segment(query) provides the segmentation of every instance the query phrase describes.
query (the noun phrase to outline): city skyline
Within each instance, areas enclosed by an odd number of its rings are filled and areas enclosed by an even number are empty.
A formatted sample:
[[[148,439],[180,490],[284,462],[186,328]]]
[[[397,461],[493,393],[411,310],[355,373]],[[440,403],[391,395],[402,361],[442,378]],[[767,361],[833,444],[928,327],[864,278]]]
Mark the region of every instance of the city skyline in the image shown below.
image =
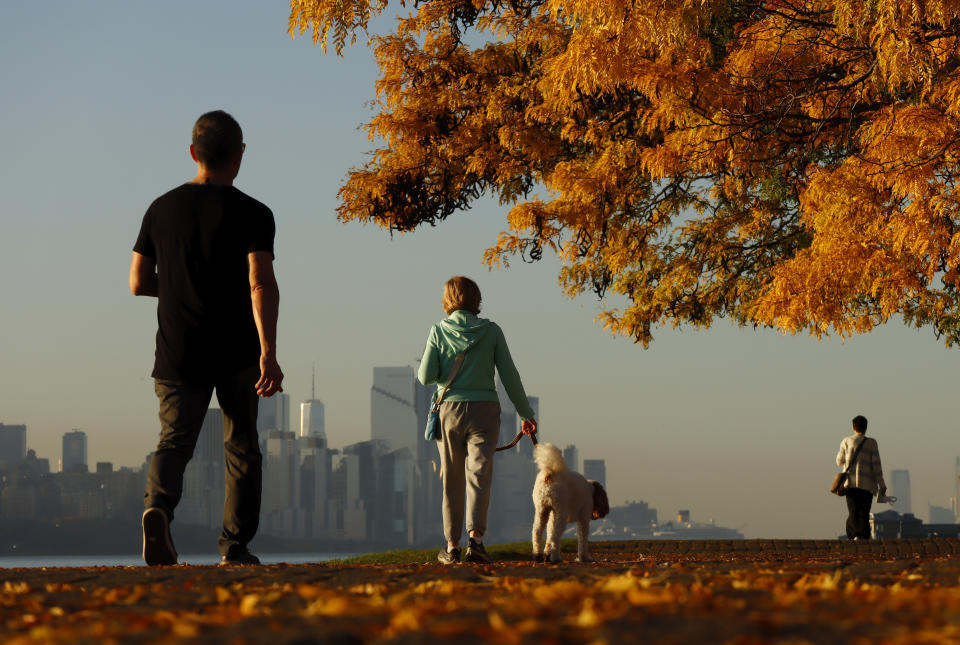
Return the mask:
[[[276,429],[295,437],[315,436],[323,439],[323,447],[328,447],[323,422],[324,403],[317,395],[314,375],[309,397],[299,403],[299,419],[290,419],[290,394],[280,393],[268,399],[260,399],[260,414],[258,418],[258,430],[263,441],[271,430]],[[428,400],[433,387],[425,388],[415,381],[415,367],[408,365],[392,367],[379,366],[372,369],[370,412],[370,433],[363,441],[386,440],[389,446],[389,436],[382,433],[377,437],[377,398],[385,393],[382,387],[384,377],[400,380],[415,386],[410,392],[411,402],[421,398]],[[910,476],[908,470],[888,468],[886,470],[891,494],[896,495],[906,487],[906,495],[900,495],[897,503],[887,507],[878,504],[873,511],[895,510],[901,513],[911,513]],[[606,484],[606,460],[584,456],[580,446],[568,444],[562,447],[566,456],[575,462],[574,468],[588,477]],[[73,428],[61,436],[62,450],[57,471],[65,472],[63,459],[67,452],[68,438],[79,435],[82,439],[82,459],[84,466],[89,466],[87,451],[88,436],[85,430]],[[502,406],[502,427],[507,429],[518,426],[517,415],[498,380],[498,392]],[[942,521],[944,511],[956,509],[956,498],[949,498],[945,508],[928,499],[923,505],[929,510],[926,514],[914,511],[915,515],[932,522],[939,517]],[[433,447],[429,442],[412,441],[418,438],[416,432],[407,431],[408,441],[390,445],[390,449],[409,448],[413,454],[428,455]],[[37,457],[51,459],[56,455],[45,455],[35,451],[30,442],[29,424],[9,424],[0,419],[0,425],[10,429],[24,427],[24,450],[36,452]],[[658,508],[655,496],[643,491],[633,491],[631,495],[615,503],[628,505],[634,498],[641,498]],[[93,461],[112,464],[117,469],[137,469],[143,464],[142,458],[129,464],[97,459]],[[397,417],[385,413],[381,418],[381,426],[397,426]],[[197,455],[208,455],[216,451],[216,447],[198,444]],[[532,461],[531,447],[523,443],[517,453]],[[531,395],[530,401],[539,418],[540,397]],[[700,517],[709,516],[709,522],[726,523],[724,517],[716,517],[708,511]],[[218,516],[219,508],[204,507],[211,517]],[[303,435],[304,427],[320,430],[319,434]],[[211,401],[209,410],[215,413],[219,410],[215,397]],[[310,419],[317,405],[320,410],[320,421]],[[208,416],[204,425],[219,423]],[[330,446],[336,453],[347,445]],[[500,444],[507,440],[502,430]],[[397,396],[386,393],[390,399],[399,400]],[[411,420],[415,425],[419,421],[414,414]],[[673,512],[668,509],[664,509],[666,518]],[[955,461],[960,473],[960,456]],[[270,492],[265,490],[265,498],[271,498]],[[269,454],[265,448],[264,457],[265,463]],[[215,475],[211,481],[219,480]]]
[[[377,365],[416,365],[431,325],[441,318],[442,282],[456,273],[476,278],[484,297],[482,315],[500,323],[528,392],[537,392],[543,408],[541,441],[578,446],[581,459],[604,458],[611,504],[641,498],[670,515],[679,509],[741,529],[750,537],[834,537],[843,531],[845,504],[825,491],[836,470],[834,456],[855,414],[870,419],[869,435],[877,438],[885,471],[910,470],[913,508],[948,507],[956,493],[957,419],[951,403],[958,355],[924,330],[895,323],[851,339],[794,337],[717,320],[711,329],[658,329],[648,351],[609,335],[594,319],[601,307],[590,295],[569,300],[557,288],[558,261],[554,257],[488,272],[482,255],[506,226],[507,208],[489,199],[411,235],[391,235],[375,227],[345,226],[336,221],[337,191],[349,167],[362,165],[371,143],[356,128],[372,115],[363,105],[375,97],[376,64],[361,42],[342,57],[326,56],[306,38],[289,39],[285,6],[173,1],[158,6],[105,1],[92,7],[63,2],[0,5],[0,80],[5,88],[4,119],[0,120],[0,205],[5,229],[0,245],[4,333],[0,340],[0,422],[28,425],[30,448],[58,463],[62,434],[76,427],[87,432],[89,453],[99,461],[136,465],[157,445],[157,404],[150,375],[156,328],[155,301],[130,297],[126,279],[132,246],[144,211],[155,196],[194,175],[187,149],[191,124],[206,109],[224,108],[240,121],[248,147],[236,186],[272,207],[277,221],[276,267],[281,293],[278,352],[291,402],[309,400],[314,366],[329,445],[345,446],[369,435],[371,369]]]
[[[918,517],[929,518],[928,508],[955,508],[955,501],[949,495],[949,485],[954,483],[954,477],[947,478],[942,476],[949,474],[949,460],[943,460],[940,483],[930,487],[921,495],[913,494],[920,506],[914,510]],[[127,459],[111,457],[108,452],[98,452],[96,447],[98,435],[94,428],[85,427],[81,429],[88,435],[88,443],[92,437],[94,446],[92,454],[97,456],[93,461],[105,461],[120,466],[137,467],[142,461],[143,456],[152,449],[153,437],[147,437],[144,445],[148,448],[142,455],[130,454]],[[705,519],[709,519],[744,530],[748,537],[765,537],[762,533],[752,534],[748,527],[727,519],[727,515],[721,512],[715,512],[708,506],[696,503],[696,498],[687,498],[673,506],[692,506],[696,508],[695,516]],[[622,503],[632,499],[643,499],[649,502],[652,506],[663,509],[667,514],[671,513],[669,502],[664,503],[656,488],[645,490],[633,488],[626,491],[617,491],[617,496],[611,495],[611,503]],[[57,464],[62,456],[59,452],[36,448],[45,444],[60,444],[64,433],[59,436],[47,437],[45,441],[36,441],[36,437],[28,432],[26,448],[36,450],[38,456],[50,458],[52,464]],[[884,461],[886,474],[891,477],[895,469],[899,470],[896,463],[885,457]],[[590,453],[583,454],[585,444],[582,440],[578,445],[579,457],[581,461],[590,459]],[[309,394],[303,402],[323,400],[319,395]],[[291,395],[265,400],[268,404],[286,397],[290,401]],[[0,422],[10,426],[10,420],[0,417]],[[541,440],[553,441],[548,434],[546,438],[542,435]],[[341,446],[348,445],[349,441],[331,445]],[[561,446],[566,445],[565,440],[555,441]],[[876,511],[885,510],[884,506],[877,505]],[[71,431],[76,430],[73,424],[67,423]],[[620,474],[614,471],[613,476],[615,481]],[[26,422],[26,426],[29,432],[32,423]],[[610,462],[615,460],[607,460],[607,468],[610,469]],[[414,370],[412,366],[405,366],[406,369]],[[334,430],[334,436],[342,434]],[[148,417],[147,424],[154,420]],[[501,393],[501,401],[506,398]],[[215,399],[210,404],[216,406]],[[883,455],[888,455],[888,451],[883,451]],[[299,419],[296,423],[299,430]]]
[[[439,458],[433,443],[421,438],[435,387],[420,385],[411,366],[398,367],[375,367],[370,392],[371,431],[369,438],[337,448],[329,447],[317,415],[322,406],[312,386],[311,399],[301,405],[300,431],[290,431],[289,397],[281,394],[260,401],[258,430],[263,461],[263,489],[259,532],[275,537],[343,544],[346,539],[371,545],[421,545],[433,543],[441,534]],[[33,450],[25,451],[26,426],[0,426],[0,444],[12,453],[0,467],[0,520],[16,522],[108,521],[138,514],[136,488],[144,485],[151,455],[138,467],[115,468],[111,462],[97,462],[95,471],[89,468],[86,433],[77,429],[63,434],[60,472],[50,472],[49,459],[39,459]],[[224,495],[224,415],[219,407],[207,407],[191,460],[185,468],[183,494],[176,508],[177,524],[215,529],[220,526]],[[493,540],[512,541],[527,539],[533,508],[530,492],[537,472],[533,459],[533,441],[526,441],[500,453],[492,499],[499,512],[490,518],[486,535]],[[608,520],[601,529],[612,535],[624,535],[627,530],[652,537],[656,528],[656,511],[641,514],[639,523],[631,523],[628,508],[618,524]],[[509,400],[503,408],[501,431],[506,438],[516,435],[521,420]],[[588,462],[603,482],[605,465],[602,459]],[[539,414],[539,397],[527,396],[530,407]],[[567,453],[577,454],[576,446],[566,446]],[[130,487],[131,475],[140,482]]]
[[[259,399],[257,427],[262,440],[270,430],[291,431],[294,421],[289,417],[290,395],[285,393],[279,393],[272,397]],[[311,397],[299,403],[299,414],[295,422],[297,429],[295,433],[298,437],[316,436],[326,438],[323,401],[312,392]],[[377,371],[414,378],[415,369],[411,366],[388,367],[374,367],[374,380],[371,389],[372,398],[384,393],[377,385]],[[518,424],[516,412],[497,378],[498,392],[503,412],[502,428]],[[89,433],[87,428],[72,428],[60,436],[61,445],[66,447],[66,436],[77,433],[83,434],[83,462],[90,463],[87,456]],[[373,419],[375,406],[373,398],[371,405],[370,439],[389,439],[388,435],[379,436],[375,431],[376,423]],[[425,387],[417,384],[415,396],[430,397],[435,386]],[[420,451],[420,443],[410,440],[392,447],[409,447],[413,453]],[[11,424],[0,418],[0,427],[15,428],[23,427],[27,433],[31,423]],[[529,396],[531,404],[539,419],[539,396]],[[40,454],[28,438],[24,443],[24,451],[33,450]],[[143,462],[134,459],[134,463],[123,463],[112,461],[115,465],[138,466]],[[221,409],[213,396],[208,409],[213,410]],[[386,413],[382,425],[390,425],[394,419]],[[501,435],[500,442],[505,443],[514,437]],[[579,446],[572,446],[574,455],[581,455]],[[423,443],[432,449],[432,444],[424,439]],[[60,460],[66,454],[61,449]],[[572,468],[579,470],[576,461]]]

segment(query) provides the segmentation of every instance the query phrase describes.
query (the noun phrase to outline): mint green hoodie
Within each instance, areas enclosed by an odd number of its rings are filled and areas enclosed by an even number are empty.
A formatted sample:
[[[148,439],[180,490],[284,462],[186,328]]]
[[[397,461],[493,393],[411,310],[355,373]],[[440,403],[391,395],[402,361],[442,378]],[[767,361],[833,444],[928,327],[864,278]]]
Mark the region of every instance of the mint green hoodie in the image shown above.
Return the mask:
[[[437,384],[442,388],[451,371],[456,355],[463,351],[467,352],[461,368],[446,394],[444,401],[498,401],[494,377],[496,369],[511,401],[524,421],[535,417],[528,401],[520,377],[511,357],[503,332],[497,324],[487,319],[480,318],[465,310],[456,310],[447,318],[431,328],[424,353],[419,367],[418,378],[423,385]]]

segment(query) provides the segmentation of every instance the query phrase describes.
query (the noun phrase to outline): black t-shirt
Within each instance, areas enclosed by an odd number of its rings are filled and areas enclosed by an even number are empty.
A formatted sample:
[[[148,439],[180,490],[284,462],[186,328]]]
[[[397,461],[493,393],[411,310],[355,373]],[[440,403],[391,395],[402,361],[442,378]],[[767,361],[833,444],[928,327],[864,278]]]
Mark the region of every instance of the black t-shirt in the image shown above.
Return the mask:
[[[133,251],[156,260],[159,286],[158,313],[154,378],[184,381],[211,380],[258,364],[260,353],[259,339],[253,316],[249,280],[248,254],[257,251],[273,252],[275,225],[272,212],[268,207],[232,186],[188,183],[175,188],[154,201],[144,216],[140,233]]]

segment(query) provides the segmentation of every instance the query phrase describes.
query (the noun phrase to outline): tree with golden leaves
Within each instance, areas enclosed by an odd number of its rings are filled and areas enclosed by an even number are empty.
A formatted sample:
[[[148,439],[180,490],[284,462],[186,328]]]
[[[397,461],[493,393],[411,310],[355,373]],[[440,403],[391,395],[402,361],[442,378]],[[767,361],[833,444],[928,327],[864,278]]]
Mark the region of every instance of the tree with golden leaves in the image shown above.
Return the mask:
[[[290,35],[310,33],[326,49],[330,41],[337,52],[365,33],[378,59],[377,112],[367,126],[371,139],[382,143],[364,167],[352,170],[340,192],[339,217],[403,232],[446,219],[486,193],[509,207],[508,226],[484,256],[489,265],[505,264],[512,255],[537,260],[545,248],[561,257],[560,285],[570,296],[593,290],[603,299],[605,327],[647,345],[652,328],[666,324],[704,326],[725,315],[744,325],[771,325],[790,332],[859,334],[899,314],[909,325],[928,325],[949,343],[960,340],[960,196],[957,191],[960,148],[960,0],[411,0],[392,3],[399,14],[393,33],[368,34],[373,18],[387,10],[388,0],[291,0]]]

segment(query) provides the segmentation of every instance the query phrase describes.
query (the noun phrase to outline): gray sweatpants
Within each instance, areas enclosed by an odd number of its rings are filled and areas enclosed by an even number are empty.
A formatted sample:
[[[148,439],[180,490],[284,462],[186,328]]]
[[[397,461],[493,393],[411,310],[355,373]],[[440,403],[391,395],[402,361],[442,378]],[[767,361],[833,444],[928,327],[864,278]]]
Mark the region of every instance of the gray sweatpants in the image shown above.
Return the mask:
[[[500,430],[500,405],[496,402],[481,401],[465,402],[445,402],[440,405],[440,418],[442,429],[442,440],[438,442],[443,480],[443,497],[442,512],[445,536],[448,542],[459,543],[464,523],[464,500],[466,496],[466,528],[483,534],[486,529],[486,517],[489,504],[493,473],[493,463]]]

